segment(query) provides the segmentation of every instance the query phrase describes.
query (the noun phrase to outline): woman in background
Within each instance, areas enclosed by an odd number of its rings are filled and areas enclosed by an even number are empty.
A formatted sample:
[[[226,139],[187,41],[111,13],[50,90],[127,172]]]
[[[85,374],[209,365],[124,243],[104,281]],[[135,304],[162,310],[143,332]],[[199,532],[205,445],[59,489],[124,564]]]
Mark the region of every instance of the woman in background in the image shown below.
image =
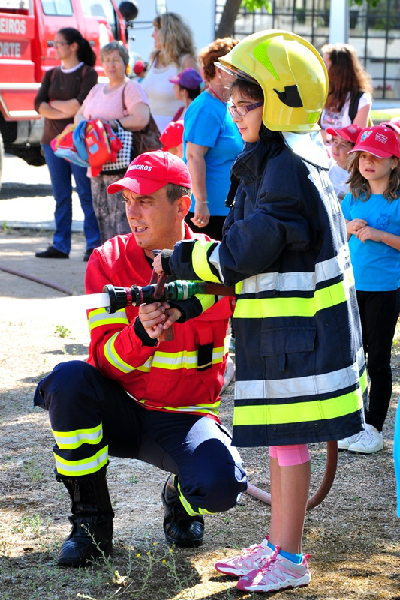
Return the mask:
[[[148,125],[150,114],[147,96],[139,83],[132,79],[127,79],[126,70],[129,60],[129,54],[125,47],[114,40],[101,49],[101,60],[105,75],[108,79],[109,83],[99,83],[92,89],[75,118],[76,122],[82,119],[99,119],[109,121],[114,128],[116,119],[126,130],[139,131]],[[131,232],[125,211],[125,205],[121,191],[109,197],[107,187],[116,180],[121,178],[121,173],[125,173],[125,166],[122,171],[109,173],[104,172],[96,176],[91,176],[91,183],[94,207],[99,225],[102,245],[109,238]]]
[[[152,36],[154,40],[154,48],[149,61],[150,66],[142,84],[148,96],[151,112],[161,133],[168,125],[179,108],[183,106],[182,101],[176,99],[170,78],[174,78],[183,70],[189,68],[197,68],[193,38],[191,30],[182,20],[180,16],[174,13],[164,13],[156,17],[153,22],[154,30]]]
[[[74,116],[91,89],[97,82],[98,77],[94,67],[96,57],[88,41],[75,28],[63,28],[55,36],[53,46],[56,52],[56,58],[61,61],[61,67],[57,67],[46,72],[35,100],[35,110],[44,117],[44,129],[41,141],[43,152],[49,171],[56,205],[54,214],[56,227],[52,244],[45,251],[37,252],[35,256],[41,258],[68,258],[71,248],[72,202],[72,190],[71,175],[73,175],[84,216],[84,232],[86,239],[86,251],[83,259],[87,261],[93,249],[100,245],[100,234],[92,203],[91,185],[86,173],[86,167],[81,167],[56,156],[49,143],[74,121]]]
[[[345,127],[353,123],[365,129],[368,124],[372,100],[370,78],[360,63],[355,50],[351,45],[338,43],[324,45],[322,48],[323,60],[327,69],[329,78],[329,90],[327,100],[320,119],[321,132],[325,143],[326,139],[326,128],[331,127],[336,129]]]
[[[238,40],[225,38],[216,40],[201,51],[200,58],[204,80],[209,87],[187,107],[184,120],[184,159],[188,165],[192,180],[192,204],[186,219],[193,231],[204,233],[217,240],[222,240],[222,227],[229,210],[225,205],[230,187],[230,171],[231,165],[243,148],[243,142],[237,126],[233,121],[228,109],[227,102],[230,96],[231,76],[215,65],[219,58],[227,54],[238,44]]]

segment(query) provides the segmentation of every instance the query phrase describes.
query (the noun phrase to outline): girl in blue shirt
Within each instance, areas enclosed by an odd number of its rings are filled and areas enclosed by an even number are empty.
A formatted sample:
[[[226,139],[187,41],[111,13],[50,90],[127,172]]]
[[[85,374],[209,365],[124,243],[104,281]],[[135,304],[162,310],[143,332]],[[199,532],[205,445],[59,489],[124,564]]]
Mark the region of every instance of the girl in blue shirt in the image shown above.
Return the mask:
[[[369,404],[365,414],[366,426],[365,431],[339,441],[339,448],[355,452],[371,454],[383,448],[382,428],[388,411],[392,391],[391,350],[398,314],[396,297],[400,282],[400,170],[399,166],[400,144],[393,130],[384,126],[364,129],[356,145],[350,152],[355,153],[350,169],[350,193],[346,195],[341,206],[346,223],[362,327],[364,349],[368,357],[368,371],[370,380]]]

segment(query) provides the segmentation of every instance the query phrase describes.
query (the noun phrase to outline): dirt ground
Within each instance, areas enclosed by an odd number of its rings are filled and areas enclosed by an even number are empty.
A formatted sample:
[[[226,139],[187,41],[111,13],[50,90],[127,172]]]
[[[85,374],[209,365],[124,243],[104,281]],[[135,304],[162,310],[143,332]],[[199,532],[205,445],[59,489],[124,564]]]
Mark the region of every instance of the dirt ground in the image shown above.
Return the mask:
[[[164,542],[160,493],[166,474],[137,461],[110,458],[109,485],[115,512],[115,550],[113,558],[79,570],[60,569],[55,566],[59,546],[68,533],[68,500],[62,486],[54,480],[52,451],[53,442],[47,413],[31,406],[36,383],[59,362],[87,358],[88,334],[84,311],[77,298],[0,270],[0,329],[1,333],[0,360],[1,383],[0,394],[0,490],[0,600],[72,600],[78,598],[105,600],[116,598],[144,600],[227,600],[253,597],[235,589],[235,578],[218,574],[213,567],[215,560],[261,540],[268,531],[271,508],[248,494],[243,495],[238,506],[227,513],[206,517],[205,545],[195,550],[169,550]],[[400,554],[399,521],[396,517],[395,483],[392,457],[394,420],[400,389],[400,344],[393,345],[394,392],[384,431],[384,450],[372,456],[353,455],[347,452],[340,453],[336,478],[330,493],[322,504],[307,513],[304,540],[304,551],[311,554],[312,581],[309,587],[280,593],[282,600],[297,598],[305,600],[378,599],[400,600]],[[64,261],[38,260],[33,255],[35,250],[45,248],[49,240],[42,234],[4,229],[0,235],[0,266],[54,283],[76,294],[83,294],[83,237],[75,233],[71,258]],[[251,483],[268,491],[267,452],[263,447],[241,451]],[[325,469],[326,445],[311,445],[313,493],[319,486]],[[223,395],[222,420],[230,428],[233,406],[233,387],[232,383]]]

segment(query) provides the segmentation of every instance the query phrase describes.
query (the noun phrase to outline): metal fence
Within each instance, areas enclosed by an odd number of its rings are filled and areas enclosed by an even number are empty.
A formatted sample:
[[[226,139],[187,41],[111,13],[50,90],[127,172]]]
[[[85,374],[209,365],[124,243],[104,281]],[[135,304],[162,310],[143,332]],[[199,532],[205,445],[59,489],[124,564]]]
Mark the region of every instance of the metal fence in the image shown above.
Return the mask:
[[[361,6],[353,4],[350,8],[349,31],[348,43],[354,47],[361,62],[371,77],[374,100],[400,101],[400,0],[382,0],[376,8],[371,8],[365,0]],[[289,30],[307,39],[319,50],[329,39],[330,0],[272,0],[270,4],[270,13],[265,7],[254,12],[248,12],[245,8],[241,8],[236,21],[233,35],[239,39],[258,31],[271,28]],[[226,0],[216,0],[216,25],[218,26]]]

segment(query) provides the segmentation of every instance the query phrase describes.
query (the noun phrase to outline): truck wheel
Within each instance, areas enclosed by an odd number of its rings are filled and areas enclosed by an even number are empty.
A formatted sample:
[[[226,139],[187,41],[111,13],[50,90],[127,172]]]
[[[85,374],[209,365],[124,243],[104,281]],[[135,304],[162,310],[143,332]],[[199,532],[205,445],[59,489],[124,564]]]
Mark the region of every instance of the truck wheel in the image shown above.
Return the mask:
[[[4,153],[4,148],[2,136],[0,131],[0,190],[1,192],[2,182],[2,173],[3,169]]]

